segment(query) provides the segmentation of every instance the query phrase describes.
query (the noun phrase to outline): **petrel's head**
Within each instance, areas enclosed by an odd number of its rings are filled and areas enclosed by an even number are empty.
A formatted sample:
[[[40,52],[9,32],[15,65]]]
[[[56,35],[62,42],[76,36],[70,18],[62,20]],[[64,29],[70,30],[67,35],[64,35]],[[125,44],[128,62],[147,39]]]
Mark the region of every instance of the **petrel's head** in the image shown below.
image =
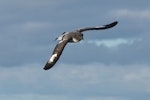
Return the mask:
[[[80,39],[83,40],[83,38],[84,40],[83,35],[81,32]]]

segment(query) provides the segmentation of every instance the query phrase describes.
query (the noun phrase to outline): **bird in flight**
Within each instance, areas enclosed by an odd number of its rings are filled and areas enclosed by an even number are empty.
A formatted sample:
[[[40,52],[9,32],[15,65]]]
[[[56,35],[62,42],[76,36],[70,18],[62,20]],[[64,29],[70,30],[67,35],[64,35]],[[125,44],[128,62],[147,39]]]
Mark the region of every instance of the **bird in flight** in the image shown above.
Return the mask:
[[[91,27],[81,28],[71,32],[65,32],[57,38],[55,39],[59,41],[59,42],[54,49],[54,50],[51,57],[50,58],[46,63],[45,68],[44,66],[44,70],[47,70],[51,68],[55,65],[59,58],[62,53],[62,52],[64,48],[68,42],[75,43],[81,41],[79,40],[83,40],[83,36],[82,32],[92,30],[102,30],[114,27],[116,25],[117,25],[118,22],[117,21],[113,22],[109,24],[96,27]]]

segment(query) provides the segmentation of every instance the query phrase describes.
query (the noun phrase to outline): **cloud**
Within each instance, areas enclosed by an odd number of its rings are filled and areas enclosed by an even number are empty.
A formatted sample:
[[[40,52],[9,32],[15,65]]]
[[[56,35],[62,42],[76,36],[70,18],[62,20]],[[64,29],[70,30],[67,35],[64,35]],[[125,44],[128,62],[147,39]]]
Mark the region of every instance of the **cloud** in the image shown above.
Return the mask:
[[[129,99],[125,99],[117,97],[113,97],[109,96],[111,97],[92,97],[94,98],[90,97],[85,100],[127,100]]]
[[[62,97],[62,100],[71,99],[72,97],[75,99],[81,100],[81,98],[83,98],[82,100],[91,100],[92,98],[96,100],[99,98],[101,100],[102,98],[105,100],[128,100],[132,99],[141,100],[136,97],[141,97],[145,96],[145,100],[148,100],[149,96],[147,95],[150,91],[150,84],[149,86],[150,81],[148,80],[150,77],[150,72],[149,74],[150,69],[149,65],[118,65],[116,64],[106,65],[99,63],[95,63],[91,64],[77,65],[65,64],[56,64],[51,70],[45,71],[42,69],[42,65],[38,64],[34,64],[26,65],[10,68],[4,67],[0,67],[0,82],[1,80],[0,87],[1,91],[0,92],[0,97],[5,99],[2,100],[6,100],[11,98],[13,100],[13,99],[17,100],[21,98],[28,98],[28,100],[33,100],[31,99],[37,98],[37,100],[42,100],[43,97],[45,99],[43,100],[47,100],[50,98],[54,98],[54,100]],[[9,95],[11,96],[5,96],[7,95],[5,94]]]
[[[11,96],[10,94],[8,98],[8,95],[0,95],[1,99],[6,100],[10,99],[13,100],[50,100],[48,99],[57,100],[61,100],[59,99],[64,100],[69,100],[68,97],[64,96],[59,95],[61,96],[55,95],[47,95],[33,94],[12,94]]]
[[[90,40],[86,42],[90,44],[95,44],[97,46],[104,46],[108,48],[119,47],[117,46],[124,45],[131,45],[138,40],[141,40],[139,39],[126,39],[119,38],[115,39],[111,39],[99,40]]]
[[[128,100],[130,99],[125,99],[117,97],[113,97],[109,96],[111,97],[104,97],[106,96],[102,97],[98,96],[100,97],[93,97],[81,98],[83,99],[79,98],[73,98],[75,97],[70,98],[62,95],[63,96],[59,95],[61,96],[55,95],[47,95],[33,94],[19,94],[21,95],[18,94],[16,95],[9,95],[9,98],[8,97],[8,95],[0,95],[1,99],[6,100],[8,100],[10,97],[11,99],[12,100],[36,100],[34,99],[39,100],[50,100],[48,99],[57,100],[61,100],[59,99],[64,100],[71,100],[69,99],[74,100],[78,100],[76,99],[81,100]]]
[[[51,28],[49,27],[53,25],[50,25],[50,23],[36,22],[27,22],[23,24],[22,27],[23,28],[26,30],[30,30],[34,29],[39,30],[37,29],[49,28],[47,27]]]
[[[150,17],[150,9],[141,10],[137,10],[125,9],[120,9],[118,10],[110,12],[114,15],[115,13],[115,16],[121,18],[121,17],[135,19],[143,19],[148,20]]]

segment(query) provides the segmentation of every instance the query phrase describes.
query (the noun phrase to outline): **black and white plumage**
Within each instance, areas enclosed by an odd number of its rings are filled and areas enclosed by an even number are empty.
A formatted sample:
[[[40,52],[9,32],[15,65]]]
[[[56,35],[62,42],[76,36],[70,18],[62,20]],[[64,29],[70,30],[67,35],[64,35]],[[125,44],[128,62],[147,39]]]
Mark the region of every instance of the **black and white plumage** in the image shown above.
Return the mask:
[[[118,22],[116,20],[115,22],[105,25],[97,27],[91,27],[81,28],[77,30],[70,32],[65,32],[57,38],[55,39],[58,40],[59,40],[59,42],[54,49],[54,50],[51,57],[47,62],[44,68],[46,70],[47,70],[54,66],[55,64],[58,60],[60,56],[61,55],[64,48],[68,42],[70,42],[74,43],[78,42],[83,39],[83,35],[82,32],[92,30],[102,30],[114,27]]]

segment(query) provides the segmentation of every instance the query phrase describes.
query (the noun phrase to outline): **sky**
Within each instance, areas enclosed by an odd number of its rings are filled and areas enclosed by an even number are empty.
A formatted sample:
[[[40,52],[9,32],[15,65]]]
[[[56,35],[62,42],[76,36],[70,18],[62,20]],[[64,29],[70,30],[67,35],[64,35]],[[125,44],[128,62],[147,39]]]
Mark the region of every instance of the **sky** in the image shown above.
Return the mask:
[[[136,0],[82,0],[0,0],[0,78],[0,99],[3,100],[73,100],[150,100],[150,46],[150,31],[149,33],[150,25],[150,6],[149,8],[150,1]],[[53,68],[47,71],[42,69],[51,55],[55,46],[58,42],[54,39],[64,32],[72,31],[84,27],[93,27],[108,24],[114,21],[119,21],[118,25],[108,30],[84,32],[84,40],[78,43],[71,43],[66,46],[62,55],[59,60]]]

